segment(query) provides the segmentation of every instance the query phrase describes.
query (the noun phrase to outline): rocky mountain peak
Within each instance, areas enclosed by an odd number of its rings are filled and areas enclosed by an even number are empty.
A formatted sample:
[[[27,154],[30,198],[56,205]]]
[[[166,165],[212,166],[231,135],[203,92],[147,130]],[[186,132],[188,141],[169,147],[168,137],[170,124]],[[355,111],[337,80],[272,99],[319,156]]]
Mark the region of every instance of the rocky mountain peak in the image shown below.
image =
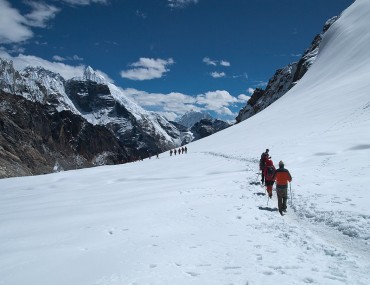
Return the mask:
[[[202,111],[198,111],[190,110],[192,111],[187,111],[184,115],[176,119],[175,121],[180,124],[190,129],[192,127],[198,122],[202,120],[203,119],[207,119],[211,120],[214,118],[207,112]]]
[[[103,75],[102,75],[98,72],[94,70],[91,66],[87,66],[84,71],[83,78],[83,80],[96,82],[97,83],[102,84],[106,84],[107,82]]]

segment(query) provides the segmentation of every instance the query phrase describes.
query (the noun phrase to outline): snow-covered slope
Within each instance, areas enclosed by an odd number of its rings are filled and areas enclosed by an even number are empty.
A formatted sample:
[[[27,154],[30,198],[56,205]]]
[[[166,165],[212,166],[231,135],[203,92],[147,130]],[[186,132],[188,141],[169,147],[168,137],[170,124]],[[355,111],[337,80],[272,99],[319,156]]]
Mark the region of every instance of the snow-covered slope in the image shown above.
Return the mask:
[[[43,176],[0,180],[0,283],[12,285],[17,284],[59,285],[70,284],[255,284],[370,284],[370,215],[368,186],[370,174],[370,99],[368,91],[370,87],[370,1],[357,0],[325,34],[316,60],[302,80],[284,96],[266,109],[249,119],[207,138],[188,145],[188,153],[175,156],[164,153],[158,158],[120,166],[108,166]],[[282,218],[277,211],[276,192],[271,200],[267,200],[263,189],[256,185],[259,155],[269,147],[273,162],[284,160],[293,177],[287,214]]]

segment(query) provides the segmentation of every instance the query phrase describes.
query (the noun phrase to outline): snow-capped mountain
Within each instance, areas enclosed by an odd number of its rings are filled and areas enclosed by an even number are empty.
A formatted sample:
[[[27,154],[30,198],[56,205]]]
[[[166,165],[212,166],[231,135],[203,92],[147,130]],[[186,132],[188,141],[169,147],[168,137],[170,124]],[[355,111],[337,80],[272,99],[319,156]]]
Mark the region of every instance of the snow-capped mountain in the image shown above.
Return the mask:
[[[232,125],[221,120],[215,119],[207,112],[204,111],[200,112],[191,110],[187,112],[182,116],[176,119],[175,124],[179,130],[183,130],[182,135],[183,139],[182,140],[184,144],[201,139],[224,129]]]
[[[269,81],[267,86],[264,90],[259,88],[256,89],[245,107],[241,109],[236,119],[238,123],[254,115],[267,107],[280,98],[296,85],[299,80],[303,77],[315,60],[319,51],[321,41],[323,37],[332,24],[338,19],[337,15],[326,22],[321,33],[316,35],[309,48],[304,53],[300,60],[297,62],[292,63],[285,67],[276,71],[272,78]]]
[[[231,126],[230,124],[224,121],[216,119],[203,119],[193,125],[190,129],[194,137],[193,141],[200,139],[201,139],[216,133],[227,128]]]
[[[197,123],[203,119],[213,119],[213,117],[207,112],[203,111],[201,112],[192,110],[185,113],[183,116],[176,118],[175,122],[176,122],[188,128],[189,129]]]
[[[65,85],[65,80],[60,75],[40,67],[35,67],[27,66],[24,70],[20,71],[15,70],[11,61],[0,58],[0,90],[12,94],[18,95],[34,102],[38,102],[47,105],[53,105],[58,111],[69,110],[76,114],[80,114],[78,112],[65,92],[64,83]]]
[[[40,67],[28,67],[20,72],[15,70],[11,62],[0,59],[0,89],[9,93],[22,96],[29,100],[53,106],[59,111],[68,110],[83,117],[90,123],[107,127],[125,146],[136,149],[145,157],[181,145],[181,136],[180,131],[163,117],[155,113],[146,111],[124,95],[120,88],[109,82],[100,74],[94,71],[91,67],[87,67],[81,77],[65,80],[58,74],[51,72]]]

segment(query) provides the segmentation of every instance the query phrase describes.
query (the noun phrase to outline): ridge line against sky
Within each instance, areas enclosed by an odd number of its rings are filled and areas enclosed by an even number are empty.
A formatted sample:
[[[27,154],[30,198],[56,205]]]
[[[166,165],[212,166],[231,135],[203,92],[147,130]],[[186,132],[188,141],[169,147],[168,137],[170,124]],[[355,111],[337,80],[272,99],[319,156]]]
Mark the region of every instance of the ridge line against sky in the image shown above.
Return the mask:
[[[298,60],[316,34],[320,32],[325,21],[331,17],[337,15],[351,4],[353,0],[321,0],[283,1],[266,0],[263,4],[257,0],[234,0],[232,6],[227,0],[139,0],[135,1],[101,0],[54,0],[44,1],[0,0],[0,57],[13,60],[15,66],[18,70],[28,65],[38,65],[60,74],[66,79],[82,76],[85,66],[91,66],[108,80],[119,86],[126,95],[147,110],[155,111],[172,120],[190,110],[211,112],[213,116],[226,120],[233,120],[239,111],[246,103],[255,88],[266,86],[268,80],[277,69]]]

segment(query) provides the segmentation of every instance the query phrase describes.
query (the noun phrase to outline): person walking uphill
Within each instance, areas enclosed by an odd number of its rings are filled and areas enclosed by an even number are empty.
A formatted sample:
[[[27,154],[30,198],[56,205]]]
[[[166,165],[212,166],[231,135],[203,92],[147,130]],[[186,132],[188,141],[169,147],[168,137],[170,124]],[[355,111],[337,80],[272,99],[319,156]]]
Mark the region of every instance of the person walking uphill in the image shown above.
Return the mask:
[[[265,166],[263,170],[264,180],[265,178],[265,184],[269,198],[272,198],[272,191],[273,185],[275,181],[275,172],[276,170],[273,163],[271,159],[267,159]]]
[[[265,152],[261,154],[261,156],[260,160],[259,165],[261,172],[261,182],[263,185],[264,181],[264,170],[266,163],[266,162],[269,158],[269,149],[265,149],[267,150]]]
[[[285,162],[281,161],[279,163],[279,167],[275,172],[276,189],[278,200],[278,206],[279,212],[282,216],[284,211],[285,212],[286,212],[287,206],[287,196],[288,182],[292,182],[292,178],[290,172],[286,169],[284,167],[284,163]]]

